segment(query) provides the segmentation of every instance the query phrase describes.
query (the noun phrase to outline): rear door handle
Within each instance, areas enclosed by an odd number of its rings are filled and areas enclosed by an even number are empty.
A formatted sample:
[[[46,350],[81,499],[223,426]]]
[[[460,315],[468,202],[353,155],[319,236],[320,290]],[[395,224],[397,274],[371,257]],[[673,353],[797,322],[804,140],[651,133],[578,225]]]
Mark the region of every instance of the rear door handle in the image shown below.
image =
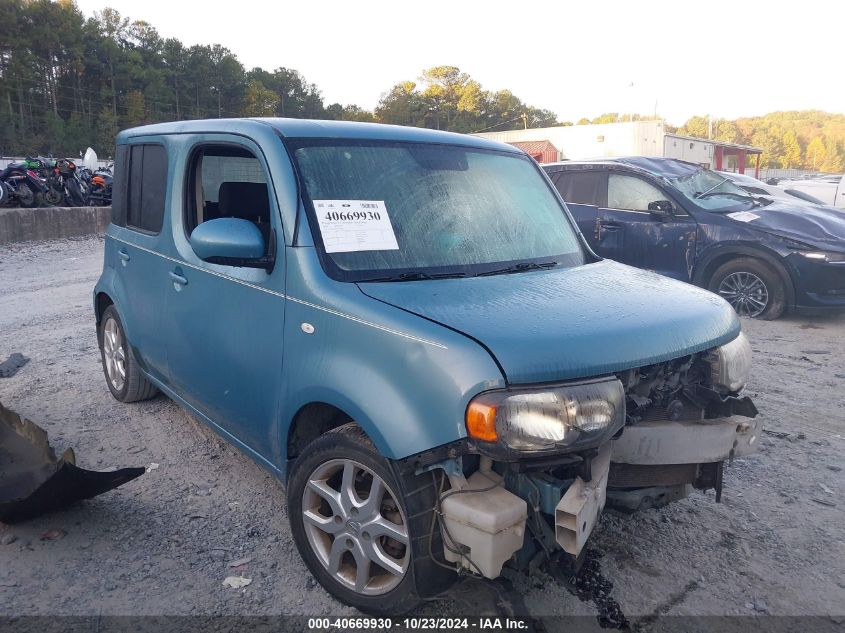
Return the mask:
[[[171,271],[169,274],[171,279],[176,283],[180,285],[184,286],[188,284],[188,279],[185,277],[175,272]]]
[[[128,262],[130,260],[130,256],[128,252],[124,249],[121,249],[117,251],[119,256],[124,262]]]

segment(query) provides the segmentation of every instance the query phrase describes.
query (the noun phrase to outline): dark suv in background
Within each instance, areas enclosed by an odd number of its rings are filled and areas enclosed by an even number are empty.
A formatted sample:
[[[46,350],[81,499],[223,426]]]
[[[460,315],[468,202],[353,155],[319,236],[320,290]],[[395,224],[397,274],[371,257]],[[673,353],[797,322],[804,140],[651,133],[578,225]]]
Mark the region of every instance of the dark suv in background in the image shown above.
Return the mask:
[[[543,166],[593,249],[601,256],[705,287],[727,299],[740,315],[766,319],[776,319],[789,308],[814,309],[845,307],[845,213],[828,208],[791,204],[747,193],[722,175],[695,164],[672,159],[636,157],[584,162],[567,162]]]

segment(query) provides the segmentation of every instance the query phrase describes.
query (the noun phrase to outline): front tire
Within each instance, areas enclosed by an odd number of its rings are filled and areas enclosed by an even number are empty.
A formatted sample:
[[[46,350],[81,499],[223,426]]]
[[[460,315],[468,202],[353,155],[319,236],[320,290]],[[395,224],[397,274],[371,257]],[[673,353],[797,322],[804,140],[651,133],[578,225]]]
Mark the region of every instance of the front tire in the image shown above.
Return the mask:
[[[108,388],[114,397],[121,402],[128,403],[149,399],[157,395],[158,389],[144,376],[139,367],[131,348],[127,343],[121,320],[115,307],[111,305],[104,310],[98,332],[98,340],[101,352],[102,365]]]
[[[44,195],[44,200],[47,205],[52,207],[61,206],[64,201],[64,194],[62,190],[57,189],[51,186]]]
[[[429,552],[429,537],[436,493],[430,472],[419,476],[400,473],[395,464],[381,456],[361,429],[355,423],[348,423],[316,439],[303,450],[292,466],[287,493],[288,514],[295,543],[308,569],[327,591],[342,602],[374,615],[394,615],[407,612],[457,578],[456,573],[433,566]],[[442,561],[442,543],[438,531],[431,551]]]
[[[708,289],[726,299],[740,316],[770,320],[778,319],[786,311],[786,286],[780,274],[769,265],[758,259],[750,257],[738,257],[727,262],[718,267],[712,276],[708,285]]]

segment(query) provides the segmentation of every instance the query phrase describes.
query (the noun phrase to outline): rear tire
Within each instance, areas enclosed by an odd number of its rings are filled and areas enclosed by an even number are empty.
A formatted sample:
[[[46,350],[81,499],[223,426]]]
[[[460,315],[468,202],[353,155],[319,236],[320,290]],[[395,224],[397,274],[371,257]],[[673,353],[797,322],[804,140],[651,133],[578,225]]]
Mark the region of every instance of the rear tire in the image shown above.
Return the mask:
[[[39,201],[35,191],[26,183],[21,183],[18,187],[17,195],[19,206],[26,208],[33,208],[38,206]]]
[[[115,307],[110,304],[103,313],[98,331],[98,338],[101,354],[102,365],[108,388],[114,397],[121,402],[128,403],[149,399],[157,395],[158,390],[141,372],[131,347],[127,342],[121,320]]]
[[[457,578],[457,573],[434,565],[429,554],[430,549],[439,561],[443,561],[442,544],[438,528],[429,549],[429,538],[436,492],[431,472],[417,476],[410,472],[401,473],[396,463],[382,457],[360,427],[349,422],[321,436],[305,447],[292,466],[287,493],[288,514],[295,543],[308,569],[323,587],[337,599],[366,613],[383,616],[402,614],[414,608],[425,598],[442,591]],[[374,490],[380,495],[374,506],[368,503]],[[378,560],[386,562],[387,566],[379,565]]]
[[[777,319],[785,312],[787,305],[785,284],[780,274],[768,264],[759,259],[751,257],[738,257],[719,266],[713,274],[708,285],[708,289],[726,299],[736,311],[738,315],[767,320]]]

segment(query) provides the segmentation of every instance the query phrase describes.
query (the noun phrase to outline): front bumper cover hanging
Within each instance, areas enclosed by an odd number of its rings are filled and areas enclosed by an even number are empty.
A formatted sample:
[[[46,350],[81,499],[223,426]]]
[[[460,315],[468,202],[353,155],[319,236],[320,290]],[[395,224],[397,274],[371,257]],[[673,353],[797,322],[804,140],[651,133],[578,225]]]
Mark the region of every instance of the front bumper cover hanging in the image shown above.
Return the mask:
[[[54,450],[49,444],[47,432],[31,421],[23,418],[0,403],[0,521],[10,524],[20,522],[48,512],[66,507],[79,500],[91,498],[120,486],[144,474],[145,468],[125,468],[107,472],[92,471],[77,467],[73,450],[69,448],[57,459]]]

